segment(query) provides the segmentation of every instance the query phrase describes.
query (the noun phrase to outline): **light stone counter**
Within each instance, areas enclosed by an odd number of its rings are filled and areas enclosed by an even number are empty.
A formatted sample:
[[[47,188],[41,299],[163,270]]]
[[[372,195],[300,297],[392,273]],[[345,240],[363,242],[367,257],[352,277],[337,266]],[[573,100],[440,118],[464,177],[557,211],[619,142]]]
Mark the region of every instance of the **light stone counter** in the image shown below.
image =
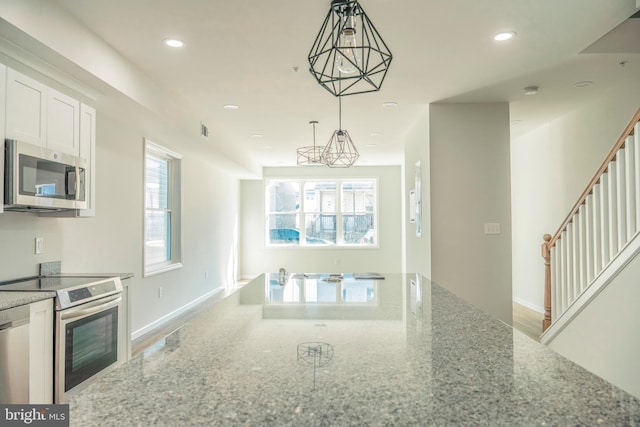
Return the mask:
[[[7,309],[43,300],[53,298],[56,296],[55,292],[4,292],[0,291],[0,310]]]
[[[621,426],[640,425],[640,402],[634,398],[499,321],[474,308],[428,280],[410,275],[386,275],[386,280],[372,282],[348,280],[334,284],[313,279],[292,280],[284,287],[262,275],[121,367],[94,382],[70,400],[71,426],[216,426],[220,425],[291,426]]]

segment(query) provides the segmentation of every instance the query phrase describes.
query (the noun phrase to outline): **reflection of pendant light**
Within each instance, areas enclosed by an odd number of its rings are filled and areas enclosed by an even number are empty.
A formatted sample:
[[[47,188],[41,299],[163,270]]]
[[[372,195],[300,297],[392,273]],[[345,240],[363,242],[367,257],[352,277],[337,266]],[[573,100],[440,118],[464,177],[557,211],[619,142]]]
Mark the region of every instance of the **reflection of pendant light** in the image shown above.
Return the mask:
[[[324,147],[316,146],[316,133],[315,133],[317,121],[310,121],[309,123],[313,125],[313,146],[305,146],[297,149],[297,165],[324,165],[322,154],[324,150]]]
[[[335,168],[347,168],[353,165],[359,156],[359,153],[347,131],[342,129],[341,120],[341,97],[339,97],[339,128],[333,134],[322,154],[323,161],[327,166]]]
[[[359,4],[357,0],[332,0],[330,10],[323,23],[308,57],[311,72],[319,83],[335,96],[341,96],[376,91],[380,89],[392,59],[392,55],[385,43]]]

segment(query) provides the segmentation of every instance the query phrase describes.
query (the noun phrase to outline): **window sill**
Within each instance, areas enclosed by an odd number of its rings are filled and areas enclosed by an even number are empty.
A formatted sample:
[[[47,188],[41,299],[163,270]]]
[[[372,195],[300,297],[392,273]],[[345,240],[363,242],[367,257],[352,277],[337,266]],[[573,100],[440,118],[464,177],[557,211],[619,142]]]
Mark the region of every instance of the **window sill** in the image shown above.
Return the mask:
[[[170,271],[178,269],[183,267],[183,264],[179,262],[174,262],[174,263],[157,266],[155,266],[144,271],[143,277],[148,277],[164,273]]]

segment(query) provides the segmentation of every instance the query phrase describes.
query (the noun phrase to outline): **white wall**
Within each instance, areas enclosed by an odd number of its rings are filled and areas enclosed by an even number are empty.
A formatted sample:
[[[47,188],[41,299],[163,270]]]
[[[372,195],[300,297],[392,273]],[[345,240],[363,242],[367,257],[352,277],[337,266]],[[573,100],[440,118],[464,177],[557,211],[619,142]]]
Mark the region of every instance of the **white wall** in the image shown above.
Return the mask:
[[[132,295],[132,329],[135,333],[197,299],[235,280],[238,270],[240,211],[240,175],[247,171],[225,158],[209,143],[198,137],[199,119],[189,115],[190,109],[183,101],[158,87],[103,42],[68,16],[63,16],[51,3],[27,1],[21,2],[5,1],[0,8],[1,16],[16,26],[0,21],[0,33],[10,41],[0,40],[0,61],[97,108],[97,180],[96,218],[46,218],[24,213],[0,213],[0,280],[36,275],[39,262],[62,260],[63,272],[95,273],[104,272],[130,272],[135,274],[130,287]],[[182,154],[183,209],[182,214],[182,269],[146,278],[142,278],[143,182],[143,141],[145,137]],[[45,252],[34,256],[34,239],[37,235],[45,238]],[[158,297],[158,287],[163,287],[163,298]]]
[[[514,300],[539,311],[543,311],[544,269],[540,250],[544,234],[554,234],[574,204],[637,109],[640,105],[640,75],[638,85],[607,93],[608,95],[595,101],[511,142],[512,160],[513,258],[513,294]]]
[[[122,115],[98,110],[97,135],[97,209],[95,218],[60,220],[63,269],[67,272],[123,271],[135,273],[132,283],[132,328],[134,332],[217,288],[234,283],[237,271],[240,206],[239,194],[240,188],[239,179],[220,169],[220,165],[210,147],[160,123],[151,121],[141,128],[138,121],[129,120]],[[182,164],[182,268],[147,278],[142,278],[143,234],[143,141],[146,137],[183,155]],[[158,297],[158,287],[163,287],[163,298]]]
[[[431,279],[431,230],[430,173],[429,121],[429,110],[427,105],[424,112],[408,133],[405,139],[404,176],[405,184],[404,188],[403,201],[405,205],[405,211],[403,220],[406,225],[405,232],[405,271],[411,273],[419,273]],[[421,187],[422,211],[422,225],[420,238],[416,234],[416,223],[409,223],[409,193],[415,186],[416,162],[420,162],[422,183]]]
[[[640,340],[637,339],[640,328],[640,311],[637,306],[640,296],[640,287],[637,282],[640,275],[640,257],[636,256],[634,260],[612,280],[592,302],[549,343],[549,347],[573,361],[640,399],[640,364],[637,359],[640,352]]]
[[[59,260],[61,255],[61,242],[59,238],[61,227],[59,220],[48,218],[39,218],[32,214],[9,212],[0,213],[0,281],[8,280],[21,277],[29,277],[38,275],[38,263]],[[44,237],[45,252],[35,256],[35,237]]]
[[[431,227],[432,279],[492,315],[510,324],[512,320],[510,164],[509,135],[509,107],[507,103],[486,104],[431,104],[429,112],[430,147]],[[484,235],[484,223],[500,223],[501,235]]]
[[[292,272],[341,272],[346,273],[372,271],[392,273],[401,271],[402,265],[401,253],[402,245],[402,215],[401,166],[373,167],[359,167],[355,166],[347,169],[336,169],[316,167],[264,168],[264,178],[309,178],[326,177],[338,179],[359,177],[378,178],[378,206],[379,248],[368,248],[364,249],[327,247],[317,248],[291,248],[265,247],[264,241],[265,231],[265,180],[242,180],[242,251],[241,269],[243,277],[252,277],[266,271],[276,272],[281,266]]]

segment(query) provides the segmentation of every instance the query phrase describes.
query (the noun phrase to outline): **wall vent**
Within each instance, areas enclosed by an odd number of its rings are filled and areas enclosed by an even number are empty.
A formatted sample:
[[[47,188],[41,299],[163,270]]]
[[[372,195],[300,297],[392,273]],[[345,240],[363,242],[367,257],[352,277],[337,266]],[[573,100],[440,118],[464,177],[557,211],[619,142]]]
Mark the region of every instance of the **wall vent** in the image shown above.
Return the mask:
[[[209,134],[209,131],[207,126],[203,123],[201,123],[201,136],[205,137],[203,138],[208,138]]]

